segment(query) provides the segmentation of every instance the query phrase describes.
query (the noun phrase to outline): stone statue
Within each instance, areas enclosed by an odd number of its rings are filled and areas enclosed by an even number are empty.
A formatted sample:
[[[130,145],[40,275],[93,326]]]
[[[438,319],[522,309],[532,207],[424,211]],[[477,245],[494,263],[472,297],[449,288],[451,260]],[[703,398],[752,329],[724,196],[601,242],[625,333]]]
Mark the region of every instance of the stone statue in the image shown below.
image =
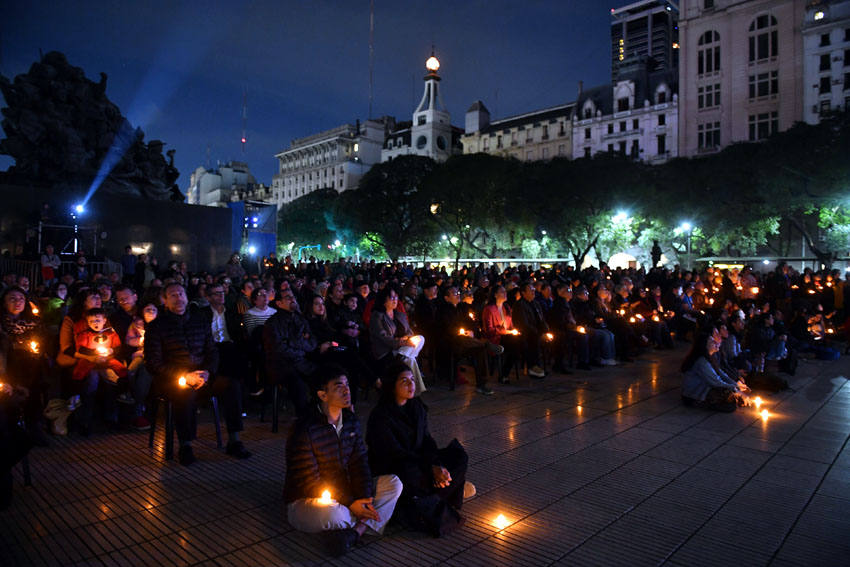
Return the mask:
[[[164,142],[155,140],[145,144],[143,131],[139,128],[134,129],[113,103],[106,97],[107,75],[101,72],[97,83],[86,78],[83,70],[70,64],[63,53],[49,52],[32,65],[28,73],[19,75],[11,81],[0,74],[0,89],[8,106],[2,109],[2,126],[7,137],[0,141],[0,152],[15,159],[16,164],[0,174],[0,183],[41,187],[66,188],[71,191],[86,190],[104,165],[108,174],[98,190],[155,199],[176,199],[173,188],[179,173],[174,166],[174,148],[168,151],[168,162],[163,155]]]

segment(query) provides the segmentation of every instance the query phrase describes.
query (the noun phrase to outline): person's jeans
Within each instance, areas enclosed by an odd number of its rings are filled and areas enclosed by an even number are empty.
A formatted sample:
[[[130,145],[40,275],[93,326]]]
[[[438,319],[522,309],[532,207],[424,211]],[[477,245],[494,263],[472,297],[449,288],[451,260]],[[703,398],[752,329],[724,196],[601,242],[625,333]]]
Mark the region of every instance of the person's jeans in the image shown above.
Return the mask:
[[[606,329],[590,329],[591,351],[591,357],[606,360],[615,358],[616,354],[614,333]]]
[[[321,504],[318,498],[297,499],[287,505],[287,518],[290,525],[297,530],[308,533],[317,533],[325,531],[353,528],[358,521],[347,506],[335,502],[329,505]],[[380,517],[380,521],[368,520],[363,521],[372,532],[380,535],[393,514],[397,501],[401,494],[403,488],[402,483],[396,475],[383,475],[373,478],[373,500],[372,505]]]
[[[201,399],[208,399],[213,396],[217,397],[221,404],[221,408],[224,415],[228,433],[240,432],[243,428],[242,417],[242,401],[241,386],[238,380],[223,376],[217,376],[198,390],[190,387],[179,387],[175,379],[173,384],[159,384],[172,404],[172,411],[174,426],[178,439],[181,443],[193,440],[196,435],[197,421],[196,400]]]
[[[79,424],[89,426],[94,415],[94,408],[96,401],[97,393],[100,388],[103,392],[103,414],[106,421],[113,422],[117,422],[118,413],[116,385],[111,382],[101,377],[97,369],[93,369],[84,377],[79,386],[80,390],[81,405],[76,411]]]

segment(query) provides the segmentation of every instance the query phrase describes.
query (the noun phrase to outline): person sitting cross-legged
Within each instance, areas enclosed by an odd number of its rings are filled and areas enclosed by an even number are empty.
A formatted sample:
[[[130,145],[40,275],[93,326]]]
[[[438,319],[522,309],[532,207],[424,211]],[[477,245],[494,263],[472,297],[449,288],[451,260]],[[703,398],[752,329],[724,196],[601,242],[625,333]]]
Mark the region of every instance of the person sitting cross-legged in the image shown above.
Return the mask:
[[[415,394],[415,381],[412,373],[403,361],[398,360],[389,364],[385,372],[381,399],[370,414],[367,431],[369,463],[375,474],[392,474],[400,477],[403,487],[399,509],[408,524],[413,528],[428,532],[436,538],[462,526],[465,520],[459,513],[465,495],[469,497],[475,494],[475,486],[465,481],[468,459],[466,451],[456,438],[444,448],[439,448],[429,432],[427,417],[427,406]]]
[[[392,514],[403,487],[398,477],[390,474],[373,478],[369,466],[366,449],[359,420],[351,409],[351,395],[344,369],[336,365],[321,366],[311,379],[312,403],[307,413],[293,424],[286,446],[286,472],[283,498],[286,503],[288,522],[297,530],[309,533],[326,533],[328,550],[333,555],[342,555],[365,533],[382,534]]]

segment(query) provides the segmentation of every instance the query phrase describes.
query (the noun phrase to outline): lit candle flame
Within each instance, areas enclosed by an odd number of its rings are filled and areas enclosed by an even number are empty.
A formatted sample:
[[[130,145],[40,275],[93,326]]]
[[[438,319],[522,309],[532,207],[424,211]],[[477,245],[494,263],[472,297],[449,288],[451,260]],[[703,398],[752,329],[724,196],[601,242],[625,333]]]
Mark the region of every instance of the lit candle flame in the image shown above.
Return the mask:
[[[546,333],[546,338],[551,341],[552,339],[553,341],[554,337],[552,333]]]
[[[34,353],[38,353],[39,348],[39,344],[35,341],[30,341],[29,346],[32,352]]]
[[[759,292],[760,291],[759,288],[754,286],[754,287],[751,288],[751,293],[755,295],[757,295]]]
[[[658,315],[654,315],[652,319],[654,320],[652,321],[658,322],[660,321],[660,317]]]
[[[809,289],[808,292],[810,294],[814,294],[817,292],[813,289]]]
[[[503,514],[499,514],[495,520],[494,524],[500,531],[506,528],[511,524]]]
[[[581,405],[577,405],[576,408],[579,414],[580,413],[581,413],[583,409],[583,406]]]
[[[460,328],[459,333],[459,335],[465,335],[466,333],[465,329],[464,328]]]
[[[761,411],[761,418],[765,421],[768,419],[769,415],[769,413],[767,409]]]
[[[509,333],[515,336],[519,335],[519,331],[516,329],[512,329]]]
[[[757,410],[759,409],[763,402],[763,400],[759,397],[757,396],[754,400],[754,405],[756,406]]]
[[[826,330],[827,333],[832,334],[834,333],[834,330],[831,328],[830,328]]]
[[[331,496],[330,490],[326,490],[322,492],[321,498],[318,499],[318,502],[323,505],[329,505],[333,503]]]
[[[715,301],[714,298],[709,298],[709,305],[713,305]]]
[[[100,346],[102,347],[97,347],[96,350],[97,354],[101,356],[107,356],[108,352],[108,348]]]
[[[185,377],[183,376],[181,376],[178,380],[178,385],[185,388],[187,385],[187,381]]]
[[[636,321],[635,317],[630,317],[630,323],[635,323]]]
[[[469,314],[468,314],[470,319],[474,320],[475,318],[475,316],[473,312],[469,312]]]
[[[34,315],[38,315],[39,311],[39,309],[33,305],[32,305],[31,309],[31,313]]]
[[[585,327],[581,326],[577,327],[577,329],[578,332],[583,334],[586,333]]]

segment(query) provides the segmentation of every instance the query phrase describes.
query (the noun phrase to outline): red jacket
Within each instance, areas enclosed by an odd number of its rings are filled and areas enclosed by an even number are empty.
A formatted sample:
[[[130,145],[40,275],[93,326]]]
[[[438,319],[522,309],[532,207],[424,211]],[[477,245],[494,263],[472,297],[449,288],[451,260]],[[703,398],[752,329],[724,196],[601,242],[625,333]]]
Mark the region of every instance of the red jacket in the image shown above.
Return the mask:
[[[498,312],[498,308],[495,304],[485,306],[482,313],[483,327],[483,338],[489,342],[495,344],[499,344],[501,335],[506,331],[513,329],[513,326],[510,307],[505,303],[503,303],[503,308],[505,320],[505,324],[503,324]]]

